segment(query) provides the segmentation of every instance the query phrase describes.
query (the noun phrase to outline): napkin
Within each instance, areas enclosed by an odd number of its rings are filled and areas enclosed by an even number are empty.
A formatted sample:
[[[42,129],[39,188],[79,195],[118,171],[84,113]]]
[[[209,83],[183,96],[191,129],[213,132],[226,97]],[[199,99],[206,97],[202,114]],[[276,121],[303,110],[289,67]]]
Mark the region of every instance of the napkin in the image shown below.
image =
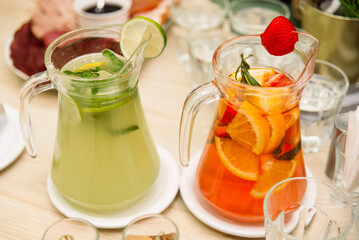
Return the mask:
[[[356,110],[349,112],[348,128],[345,149],[345,162],[342,181],[343,186],[346,191],[353,191],[356,186],[359,179],[359,105]]]

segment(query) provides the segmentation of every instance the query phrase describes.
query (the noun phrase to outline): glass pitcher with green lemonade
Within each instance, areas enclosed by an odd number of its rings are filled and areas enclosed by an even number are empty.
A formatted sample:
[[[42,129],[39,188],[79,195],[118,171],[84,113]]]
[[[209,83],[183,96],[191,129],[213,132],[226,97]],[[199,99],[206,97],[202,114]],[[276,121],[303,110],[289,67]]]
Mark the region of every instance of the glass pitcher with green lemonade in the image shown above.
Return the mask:
[[[66,34],[55,40],[47,49],[45,55],[45,63],[47,71],[35,75],[29,78],[21,90],[21,123],[28,152],[34,157],[36,156],[30,129],[30,119],[28,114],[29,104],[34,96],[46,90],[53,89],[58,90],[58,97],[59,109],[57,131],[51,170],[51,180],[56,188],[67,201],[76,206],[92,211],[116,210],[130,205],[143,196],[152,186],[159,172],[159,157],[145,120],[138,89],[139,75],[144,58],[144,52],[146,45],[146,40],[139,46],[129,62],[124,58],[120,48],[119,41],[121,25],[78,30]]]

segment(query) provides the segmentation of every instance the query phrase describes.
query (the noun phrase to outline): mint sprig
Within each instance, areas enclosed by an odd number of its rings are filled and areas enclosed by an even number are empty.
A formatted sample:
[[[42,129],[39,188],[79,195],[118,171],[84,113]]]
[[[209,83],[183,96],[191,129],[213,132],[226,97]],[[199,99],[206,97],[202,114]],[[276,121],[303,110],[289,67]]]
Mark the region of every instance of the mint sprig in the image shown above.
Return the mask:
[[[123,67],[124,63],[123,61],[116,56],[114,52],[108,49],[106,49],[102,51],[102,55],[110,61],[110,63],[103,66],[102,66],[101,70],[104,70],[108,72],[113,74],[117,72]]]
[[[248,70],[250,69],[250,65],[245,60],[253,56],[251,53],[248,57],[244,58],[243,54],[241,54],[241,63],[238,67],[235,74],[235,80],[239,81],[238,80],[238,76],[239,70],[241,73],[241,82],[249,85],[256,86],[261,86],[250,74]]]
[[[81,71],[75,71],[75,72],[68,70],[62,72],[68,75],[83,78],[95,78],[99,77],[99,73],[98,73],[101,69],[99,67],[95,67],[93,68],[88,69]]]
[[[84,78],[96,78],[100,76],[99,71],[106,71],[109,73],[113,74],[117,72],[122,68],[124,64],[122,60],[117,57],[114,52],[108,49],[104,49],[102,52],[103,57],[107,58],[109,62],[104,65],[99,67],[99,66],[94,67],[81,71],[74,71],[66,70],[62,72],[66,74],[72,76]]]

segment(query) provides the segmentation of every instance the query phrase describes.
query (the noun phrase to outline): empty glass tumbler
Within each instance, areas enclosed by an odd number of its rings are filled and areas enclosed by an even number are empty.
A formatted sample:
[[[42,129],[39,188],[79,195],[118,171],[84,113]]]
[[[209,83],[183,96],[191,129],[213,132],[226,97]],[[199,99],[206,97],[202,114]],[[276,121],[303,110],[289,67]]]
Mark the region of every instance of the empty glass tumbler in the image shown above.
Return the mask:
[[[85,220],[81,219],[73,218],[66,218],[58,221],[49,226],[47,230],[43,234],[42,240],[99,240],[99,234],[95,226],[94,226],[89,222]]]
[[[278,183],[271,188],[266,195],[263,206],[265,218],[266,240],[337,240],[342,239],[351,240],[358,239],[355,232],[355,216],[354,209],[349,200],[348,196],[340,189],[331,184],[315,178],[298,177],[284,180]],[[305,193],[301,194],[297,191],[291,191],[293,185],[305,189]]]

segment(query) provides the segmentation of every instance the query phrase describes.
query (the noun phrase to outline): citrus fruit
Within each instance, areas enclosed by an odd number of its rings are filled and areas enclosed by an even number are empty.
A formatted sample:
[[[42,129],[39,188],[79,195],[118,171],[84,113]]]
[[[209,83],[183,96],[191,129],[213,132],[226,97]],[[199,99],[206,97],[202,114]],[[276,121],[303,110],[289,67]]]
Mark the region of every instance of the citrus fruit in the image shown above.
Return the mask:
[[[130,58],[140,44],[148,40],[147,46],[145,47],[144,56],[145,59],[158,57],[163,51],[166,45],[167,41],[166,35],[161,25],[151,19],[144,17],[138,16],[127,21],[122,27],[120,34],[120,47],[123,54],[126,59]]]
[[[281,181],[288,178],[293,177],[294,174],[297,166],[297,161],[295,160],[280,160],[272,159],[273,162],[269,168],[263,174],[258,177],[258,180],[251,190],[250,195],[254,197],[255,198],[264,198],[267,192],[272,186],[280,181]],[[268,158],[266,162],[270,161]],[[283,188],[286,186],[284,185],[281,187]]]
[[[215,137],[215,145],[219,156],[223,164],[230,172],[239,177],[246,180],[255,181],[258,179],[259,171],[259,161],[258,156],[246,148],[242,146],[238,143],[229,138],[225,138]]]
[[[261,85],[265,82],[265,80],[269,78],[269,77],[274,75],[277,73],[273,70],[275,69],[267,68],[252,68],[248,70],[249,74]],[[241,76],[240,71],[237,75],[238,81],[242,80],[241,79]],[[230,78],[235,80],[235,72],[230,75]]]
[[[228,125],[227,131],[232,139],[242,145],[256,154],[262,153],[265,146],[268,142],[270,135],[270,127],[268,122],[266,118],[256,112],[248,110],[239,109],[236,115],[233,119]]]
[[[262,110],[252,104],[247,101],[245,101],[241,104],[240,108],[244,110],[252,111],[256,112],[260,114],[265,113]]]
[[[263,154],[259,155],[260,169],[260,174],[262,175],[267,172],[272,168],[273,163],[276,159],[274,158],[272,153],[266,153],[268,154]]]
[[[283,116],[285,120],[285,129],[287,130],[296,122],[299,117],[299,109],[300,108],[296,107],[291,110],[285,113],[283,113]]]
[[[94,63],[90,63],[83,65],[75,70],[75,72],[84,71],[84,70],[96,67],[102,66],[106,64],[105,62],[92,62]]]
[[[273,114],[266,116],[266,118],[270,126],[270,137],[268,143],[264,148],[263,153],[267,153],[271,152],[279,146],[285,136],[286,128],[284,127],[286,122],[282,114]]]

